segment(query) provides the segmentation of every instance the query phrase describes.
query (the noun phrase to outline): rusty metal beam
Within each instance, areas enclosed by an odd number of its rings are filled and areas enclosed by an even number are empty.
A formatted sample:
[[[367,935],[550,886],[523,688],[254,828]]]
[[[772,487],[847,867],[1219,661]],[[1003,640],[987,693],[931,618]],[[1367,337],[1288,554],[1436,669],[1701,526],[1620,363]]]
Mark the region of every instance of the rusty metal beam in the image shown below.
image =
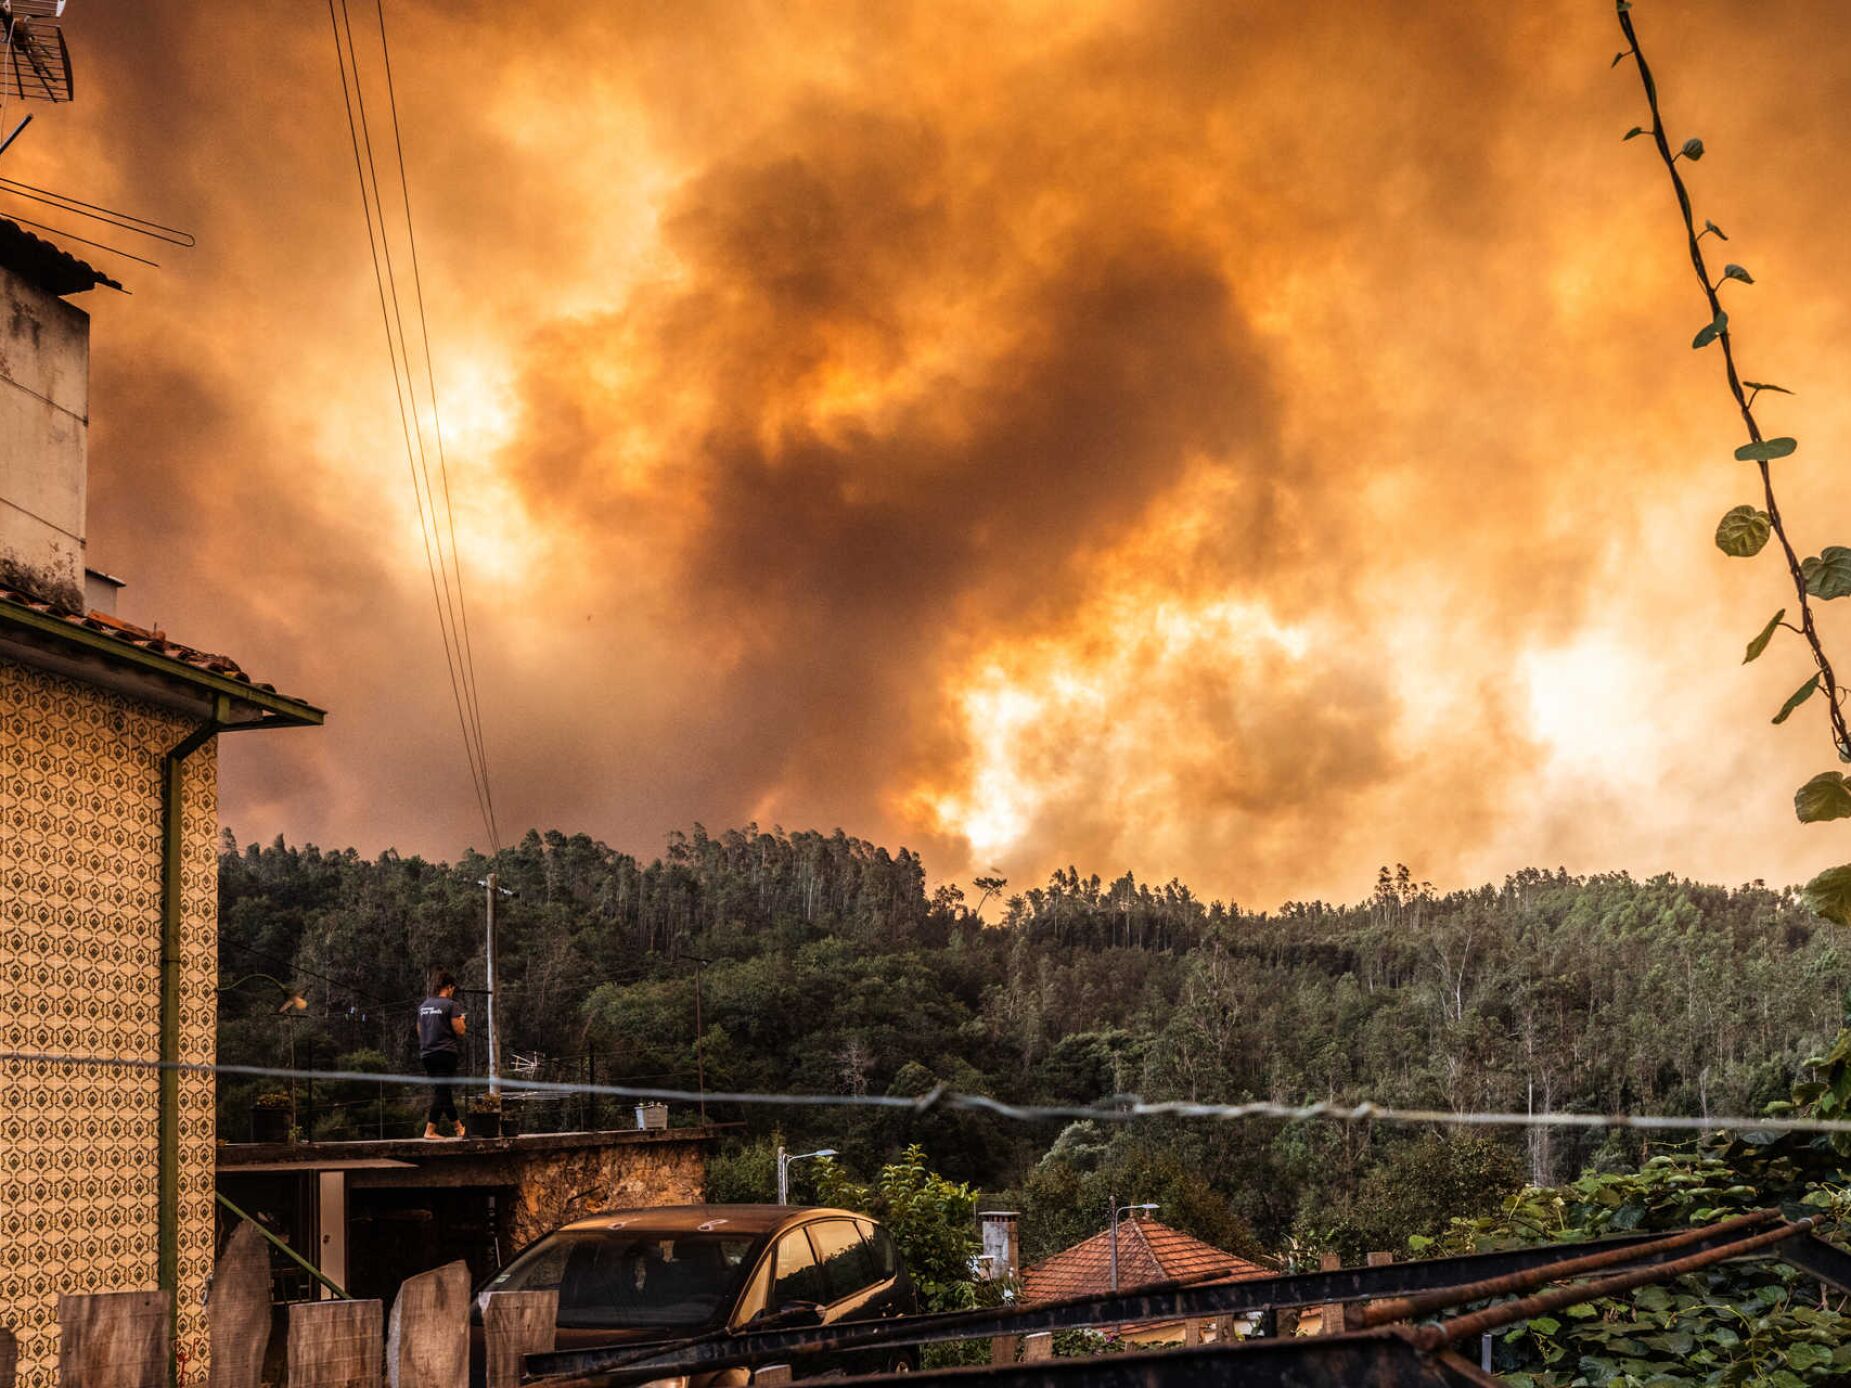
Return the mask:
[[[1433,1324],[1423,1325],[1411,1332],[1420,1346],[1435,1350],[1456,1341],[1489,1332],[1566,1307],[1627,1292],[1641,1286],[1699,1270],[1732,1257],[1743,1256],[1784,1243],[1811,1229],[1813,1221],[1809,1219],[1786,1224],[1653,1266],[1634,1268],[1594,1281],[1571,1284]]]
[[[1814,1231],[1779,1244],[1774,1250],[1777,1256],[1803,1271],[1844,1293],[1851,1294],[1851,1256],[1825,1240]]]
[[[1336,1383],[1384,1388],[1481,1388],[1492,1381],[1454,1355],[1422,1352],[1403,1326],[1334,1336],[1265,1340],[1169,1351],[1048,1359],[992,1367],[948,1369],[832,1381],[842,1385],[892,1385],[896,1388],[963,1388],[974,1381],[986,1388],[1221,1388],[1236,1382],[1243,1388],[1325,1388]],[[600,1376],[577,1382],[604,1383]]]
[[[1648,1245],[1662,1241],[1663,1235],[1641,1235],[1580,1243],[1548,1245],[1490,1253],[1206,1285],[1169,1282],[1112,1295],[1070,1298],[1021,1308],[948,1313],[797,1329],[718,1334],[641,1346],[635,1343],[528,1356],[525,1373],[535,1377],[592,1376],[611,1387],[738,1365],[784,1361],[792,1356],[875,1346],[916,1345],[1081,1327],[1245,1315],[1277,1308],[1363,1300],[1459,1286],[1527,1270],[1551,1267],[1610,1250],[1634,1250],[1642,1262],[1664,1261],[1682,1250],[1653,1253]],[[1729,1240],[1733,1230],[1710,1227],[1687,1247],[1704,1247]]]
[[[1548,1283],[1614,1266],[1638,1263],[1643,1256],[1684,1250],[1695,1245],[1711,1245],[1720,1237],[1735,1237],[1779,1219],[1779,1210],[1764,1209],[1712,1224],[1657,1237],[1648,1243],[1627,1248],[1592,1251],[1553,1265],[1546,1265],[1412,1296],[1389,1298],[1363,1309],[1360,1323],[1365,1327],[1411,1320],[1470,1302],[1529,1292]]]

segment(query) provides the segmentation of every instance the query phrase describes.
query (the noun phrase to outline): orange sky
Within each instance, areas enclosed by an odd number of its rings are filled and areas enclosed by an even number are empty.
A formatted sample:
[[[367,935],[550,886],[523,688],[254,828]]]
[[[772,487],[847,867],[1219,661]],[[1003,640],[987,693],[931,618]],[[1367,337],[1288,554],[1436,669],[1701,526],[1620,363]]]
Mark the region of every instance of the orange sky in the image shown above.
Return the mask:
[[[1451,887],[1535,865],[1794,881],[1848,856],[1842,831],[1793,823],[1791,789],[1832,762],[1818,703],[1778,730],[1766,720],[1809,669],[1795,643],[1741,669],[1741,646],[1788,595],[1774,559],[1724,560],[1709,535],[1724,509],[1755,498],[1714,355],[1687,349],[1704,316],[1662,169],[1619,134],[1645,116],[1608,4],[1306,6],[1301,3],[462,4],[392,0],[392,35],[491,757],[503,825],[579,829],[645,854],[687,822],[834,827],[923,850],[935,876],[999,866],[1023,886],[1057,865],[1185,881],[1248,906],[1365,894],[1382,861]],[[225,754],[224,820],[237,834],[450,856],[480,839],[430,605],[324,8],[77,0],[68,16],[79,102],[38,115],[5,172],[195,230],[200,248],[116,268],[135,296],[94,295],[91,561],[130,580],[123,609],[331,709],[326,729],[239,739]],[[1763,411],[1768,429],[1802,439],[1781,480],[1804,551],[1845,539],[1834,473],[1851,421],[1833,389],[1851,367],[1841,255],[1851,45],[1837,4],[1640,4],[1674,139],[1705,138],[1693,191],[1758,283],[1729,289],[1743,367],[1800,393]]]

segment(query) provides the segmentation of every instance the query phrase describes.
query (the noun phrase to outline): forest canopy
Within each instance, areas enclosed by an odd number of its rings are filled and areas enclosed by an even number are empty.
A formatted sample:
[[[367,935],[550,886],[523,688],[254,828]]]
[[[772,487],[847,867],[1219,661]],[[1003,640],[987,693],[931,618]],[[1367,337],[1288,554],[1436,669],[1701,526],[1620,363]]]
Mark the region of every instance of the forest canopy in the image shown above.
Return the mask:
[[[226,981],[260,970],[306,990],[311,1011],[282,1019],[261,983],[220,995],[222,1060],[415,1071],[411,1018],[429,964],[445,963],[473,990],[484,982],[481,880],[492,867],[514,894],[499,906],[498,1008],[505,1052],[538,1076],[679,1089],[922,1095],[938,1084],[1013,1101],[1090,1103],[1133,1092],[1147,1099],[1337,1101],[1455,1110],[1753,1114],[1787,1094],[1803,1063],[1837,1032],[1846,974],[1836,933],[1783,890],[1526,869],[1498,884],[1439,895],[1400,867],[1360,903],[1295,902],[1268,913],[1199,898],[1184,885],[1060,872],[1028,891],[1001,887],[979,913],[955,886],[930,890],[920,858],[845,835],[742,828],[711,835],[697,824],[647,864],[581,835],[533,832],[492,861],[472,854],[456,864],[227,840],[221,859],[221,968]],[[1637,1135],[1484,1129],[1462,1134],[1373,1125],[1251,1123],[1017,1124],[965,1113],[709,1105],[709,1116],[745,1124],[714,1166],[717,1189],[751,1197],[768,1135],[835,1148],[865,1177],[916,1142],[948,1176],[1020,1202],[1030,1257],[1096,1230],[1111,1197],[1162,1203],[1166,1220],[1228,1246],[1273,1249],[1395,1247],[1520,1186],[1569,1180],[1587,1165],[1635,1165],[1646,1153]],[[327,1085],[301,1113],[310,1136],[406,1131],[408,1110],[382,1087]],[[227,1137],[241,1138],[256,1086],[225,1081],[220,1115]],[[563,1113],[532,1105],[531,1122],[617,1121],[612,1103]]]

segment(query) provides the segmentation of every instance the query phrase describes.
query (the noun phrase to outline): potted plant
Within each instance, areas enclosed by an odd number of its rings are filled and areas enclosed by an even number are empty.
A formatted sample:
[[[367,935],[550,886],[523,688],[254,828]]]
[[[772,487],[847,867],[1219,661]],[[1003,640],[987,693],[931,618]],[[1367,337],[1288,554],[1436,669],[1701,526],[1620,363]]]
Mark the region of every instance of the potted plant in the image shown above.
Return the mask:
[[[292,1127],[292,1098],[286,1090],[272,1089],[259,1092],[252,1103],[252,1141],[258,1143],[281,1143],[289,1140]]]
[[[467,1135],[472,1138],[499,1138],[502,1134],[502,1114],[501,1095],[494,1093],[486,1093],[472,1097],[466,1106],[465,1125]]]

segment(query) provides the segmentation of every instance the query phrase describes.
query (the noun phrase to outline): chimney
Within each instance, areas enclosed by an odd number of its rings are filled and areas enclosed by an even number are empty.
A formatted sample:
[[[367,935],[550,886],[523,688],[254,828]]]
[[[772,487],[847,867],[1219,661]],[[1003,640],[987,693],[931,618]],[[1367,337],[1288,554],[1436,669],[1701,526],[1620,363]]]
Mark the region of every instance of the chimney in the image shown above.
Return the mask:
[[[984,1263],[984,1275],[987,1280],[999,1280],[1016,1276],[1019,1270],[1019,1247],[1018,1216],[1016,1212],[988,1211],[979,1213],[982,1256]]]
[[[87,586],[113,606],[114,581],[88,583],[85,562],[89,315],[61,297],[104,281],[96,272],[9,222],[0,221],[0,581],[70,612],[87,610]]]

